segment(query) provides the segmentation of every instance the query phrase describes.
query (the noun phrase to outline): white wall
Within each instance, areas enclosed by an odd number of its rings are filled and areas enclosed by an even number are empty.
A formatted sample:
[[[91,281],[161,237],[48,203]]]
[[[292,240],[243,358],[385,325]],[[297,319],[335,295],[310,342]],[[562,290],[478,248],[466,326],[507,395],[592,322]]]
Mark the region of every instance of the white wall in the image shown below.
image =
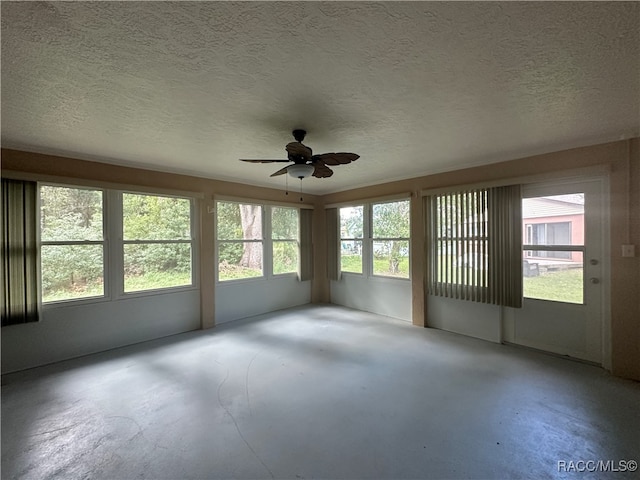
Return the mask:
[[[166,336],[200,328],[200,289],[190,289],[168,293],[138,296],[109,301],[70,305],[49,305],[43,309],[41,321],[33,323],[2,327],[2,373],[11,372]]]
[[[339,281],[331,281],[331,303],[391,317],[410,322],[412,318],[411,305],[412,305],[411,282],[406,279],[401,279],[359,275],[355,274],[343,273]]]
[[[429,295],[427,299],[427,326],[499,343],[501,342],[501,307],[494,305]]]
[[[284,275],[266,278],[221,282],[216,285],[215,300],[215,320],[216,324],[224,323],[277,310],[310,303],[311,299],[311,281],[300,282],[295,275]]]

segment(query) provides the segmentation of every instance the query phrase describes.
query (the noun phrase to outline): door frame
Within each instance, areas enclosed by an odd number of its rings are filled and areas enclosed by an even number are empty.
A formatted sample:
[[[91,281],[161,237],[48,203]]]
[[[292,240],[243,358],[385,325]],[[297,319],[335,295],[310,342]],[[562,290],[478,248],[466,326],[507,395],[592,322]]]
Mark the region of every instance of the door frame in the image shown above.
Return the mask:
[[[602,292],[602,298],[600,310],[601,326],[601,366],[607,370],[611,370],[611,319],[610,290],[611,281],[610,272],[611,268],[610,239],[610,191],[608,175],[598,175],[594,176],[574,176],[555,179],[538,180],[523,184],[523,188],[560,189],[566,186],[581,183],[596,183],[600,199],[598,206],[599,224],[601,228],[599,233],[602,252],[600,277]],[[501,307],[502,343],[515,343],[508,340],[515,340],[515,317],[508,307]],[[585,255],[584,262],[588,261]]]

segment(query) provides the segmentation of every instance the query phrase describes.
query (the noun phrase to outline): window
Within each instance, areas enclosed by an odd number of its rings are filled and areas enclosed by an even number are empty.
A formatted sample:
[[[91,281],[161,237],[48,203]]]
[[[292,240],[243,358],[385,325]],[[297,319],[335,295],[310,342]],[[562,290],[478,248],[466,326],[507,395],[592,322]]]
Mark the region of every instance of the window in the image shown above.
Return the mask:
[[[191,230],[191,200],[186,198],[128,193],[122,193],[124,273],[124,291],[129,292],[192,285],[192,264],[193,242]]]
[[[224,281],[257,277],[263,276],[263,233],[262,210],[261,205],[219,201],[217,206],[218,274],[218,281]]]
[[[299,214],[298,210],[294,208],[278,207],[271,207],[271,213],[272,245],[272,271],[274,275],[281,274],[298,272],[299,256]]]
[[[43,185],[40,188],[40,222],[42,303],[91,297],[104,296],[105,254],[103,204],[104,194],[102,190]]]
[[[364,222],[364,206],[355,206],[353,207],[344,207],[339,209],[340,233],[340,263],[342,272],[363,273],[363,244]]]
[[[340,262],[341,272],[401,278],[409,278],[410,201],[406,200],[401,200],[345,207],[339,208],[340,256]]]
[[[524,243],[523,252],[523,274],[524,296],[528,298],[583,304],[584,236],[585,229],[584,216],[584,193],[573,194],[531,197],[522,200],[523,234]]]
[[[379,275],[409,278],[409,248],[410,226],[410,204],[408,200],[400,201],[372,204],[372,231],[373,275]]]

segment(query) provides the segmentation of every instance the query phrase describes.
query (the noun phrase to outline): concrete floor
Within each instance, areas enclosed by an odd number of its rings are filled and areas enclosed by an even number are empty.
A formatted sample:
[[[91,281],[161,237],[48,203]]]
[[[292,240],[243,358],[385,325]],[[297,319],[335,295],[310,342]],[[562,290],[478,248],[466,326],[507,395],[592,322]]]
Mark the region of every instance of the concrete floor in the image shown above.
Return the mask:
[[[342,479],[371,478],[638,478],[638,473],[566,472],[574,461],[640,460],[640,384],[612,377],[599,368],[509,346],[498,345],[437,330],[417,328],[400,321],[334,306],[308,306],[227,324],[208,331],[194,332],[6,376],[2,390],[2,478],[61,479],[327,478]]]

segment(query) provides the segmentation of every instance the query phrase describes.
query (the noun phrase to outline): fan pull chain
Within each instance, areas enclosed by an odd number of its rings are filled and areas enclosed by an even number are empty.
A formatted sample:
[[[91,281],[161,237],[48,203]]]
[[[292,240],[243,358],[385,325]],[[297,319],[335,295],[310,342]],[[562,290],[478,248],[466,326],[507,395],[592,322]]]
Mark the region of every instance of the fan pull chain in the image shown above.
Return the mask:
[[[302,177],[300,177],[300,202],[304,201],[303,200],[302,193]]]
[[[286,185],[285,195],[287,195],[287,197],[289,193],[288,190],[288,173],[285,173],[285,187]]]

